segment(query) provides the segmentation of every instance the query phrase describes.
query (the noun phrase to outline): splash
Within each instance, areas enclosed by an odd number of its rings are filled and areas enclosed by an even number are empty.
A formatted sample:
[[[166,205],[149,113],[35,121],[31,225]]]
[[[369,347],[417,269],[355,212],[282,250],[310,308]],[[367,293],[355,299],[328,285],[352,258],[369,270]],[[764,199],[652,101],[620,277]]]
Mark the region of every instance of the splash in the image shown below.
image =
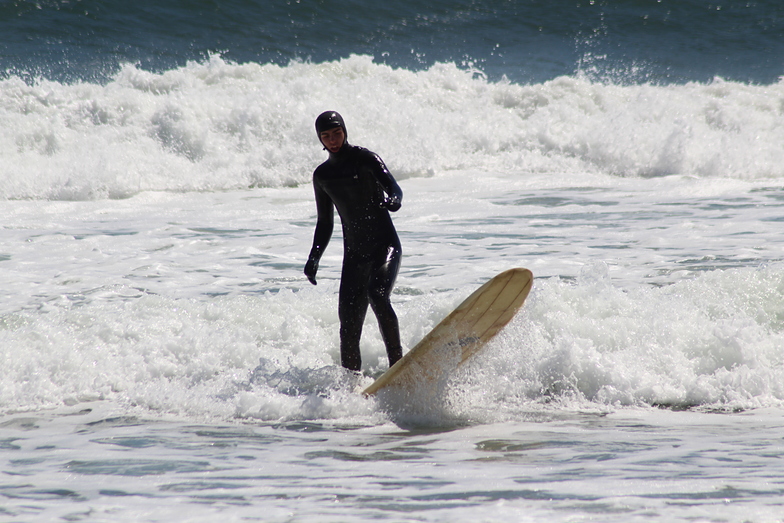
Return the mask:
[[[41,79],[31,85],[16,76],[0,81],[0,143],[3,153],[0,196],[7,199],[85,200],[129,197],[144,191],[219,191],[258,187],[283,187],[307,183],[313,169],[323,158],[312,129],[312,119],[326,107],[343,112],[355,142],[381,154],[399,178],[431,176],[467,169],[511,173],[604,173],[616,176],[651,177],[673,174],[749,179],[784,176],[780,144],[784,139],[784,84],[757,86],[724,81],[665,86],[616,84],[589,80],[585,76],[565,77],[534,85],[518,85],[505,80],[494,82],[473,70],[442,62],[416,72],[375,63],[369,55],[322,63],[292,62],[286,66],[253,63],[235,64],[215,56],[158,74],[126,64],[106,86],[88,83],[66,84]]]

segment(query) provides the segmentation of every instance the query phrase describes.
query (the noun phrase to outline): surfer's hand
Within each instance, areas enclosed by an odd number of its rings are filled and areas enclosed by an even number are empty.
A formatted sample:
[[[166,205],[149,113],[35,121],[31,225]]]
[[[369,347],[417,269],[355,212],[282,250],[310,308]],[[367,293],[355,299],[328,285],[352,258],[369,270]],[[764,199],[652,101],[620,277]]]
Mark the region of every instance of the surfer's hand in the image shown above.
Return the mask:
[[[382,201],[381,207],[392,212],[395,212],[401,208],[401,202],[399,197],[395,196],[391,196]]]
[[[319,261],[316,257],[310,257],[305,265],[304,272],[309,281],[314,285],[317,285],[316,278],[316,274],[318,269]]]

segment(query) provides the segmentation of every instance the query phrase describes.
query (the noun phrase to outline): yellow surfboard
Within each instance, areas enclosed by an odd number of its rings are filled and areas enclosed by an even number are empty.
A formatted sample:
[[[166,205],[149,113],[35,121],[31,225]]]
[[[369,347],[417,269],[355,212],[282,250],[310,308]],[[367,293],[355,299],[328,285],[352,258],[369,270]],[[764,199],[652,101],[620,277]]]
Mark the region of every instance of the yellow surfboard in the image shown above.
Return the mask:
[[[477,352],[509,322],[523,304],[532,286],[533,276],[529,269],[515,268],[500,273],[475,291],[395,364],[372,384],[364,390],[363,394],[372,395],[387,387],[400,389],[413,388],[425,382],[440,380],[450,370],[460,365]]]

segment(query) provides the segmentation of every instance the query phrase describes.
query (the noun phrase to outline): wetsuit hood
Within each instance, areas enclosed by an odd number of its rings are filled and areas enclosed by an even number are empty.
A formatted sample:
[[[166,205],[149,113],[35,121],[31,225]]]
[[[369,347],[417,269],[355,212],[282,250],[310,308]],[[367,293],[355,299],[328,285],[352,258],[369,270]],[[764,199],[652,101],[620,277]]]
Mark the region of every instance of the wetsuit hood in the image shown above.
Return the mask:
[[[347,130],[342,116],[337,111],[326,111],[317,117],[315,124],[317,135],[325,131],[338,127],[342,128],[347,139]]]
[[[347,149],[348,145],[347,132],[343,118],[337,111],[326,111],[317,117],[315,125],[319,141],[321,142],[320,133],[339,127],[342,128],[344,135],[344,140],[343,145],[337,153],[330,152],[330,158],[334,160],[337,156]],[[323,148],[327,151],[326,147]]]
[[[348,133],[345,122],[343,122],[343,117],[336,111],[325,111],[316,117],[316,134],[319,138],[319,143],[321,140],[321,134],[325,131],[339,127],[343,129],[343,135],[345,139],[343,142],[343,147],[348,146]],[[331,156],[334,153],[330,153]]]

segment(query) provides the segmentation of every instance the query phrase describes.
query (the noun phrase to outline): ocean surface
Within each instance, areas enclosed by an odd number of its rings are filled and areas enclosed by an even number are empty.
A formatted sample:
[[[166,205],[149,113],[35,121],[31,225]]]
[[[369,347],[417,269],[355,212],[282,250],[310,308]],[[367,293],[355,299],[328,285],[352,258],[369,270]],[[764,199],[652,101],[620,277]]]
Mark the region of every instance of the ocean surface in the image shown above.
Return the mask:
[[[291,522],[784,522],[784,4],[776,1],[629,0],[400,2],[292,0],[288,2],[214,1],[9,0],[0,2],[0,519],[7,521],[185,522],[240,521]],[[371,313],[363,332],[363,376],[351,376],[339,368],[337,298],[342,250],[339,226],[321,264],[318,287],[309,285],[302,272],[316,222],[310,174],[326,158],[312,128],[316,115],[330,108],[344,114],[350,141],[383,157],[404,191],[403,208],[393,216],[405,254],[393,299],[407,350],[476,288],[500,271],[519,265],[537,276],[525,307],[491,344],[430,396],[365,398],[357,392],[388,368],[383,343]]]

